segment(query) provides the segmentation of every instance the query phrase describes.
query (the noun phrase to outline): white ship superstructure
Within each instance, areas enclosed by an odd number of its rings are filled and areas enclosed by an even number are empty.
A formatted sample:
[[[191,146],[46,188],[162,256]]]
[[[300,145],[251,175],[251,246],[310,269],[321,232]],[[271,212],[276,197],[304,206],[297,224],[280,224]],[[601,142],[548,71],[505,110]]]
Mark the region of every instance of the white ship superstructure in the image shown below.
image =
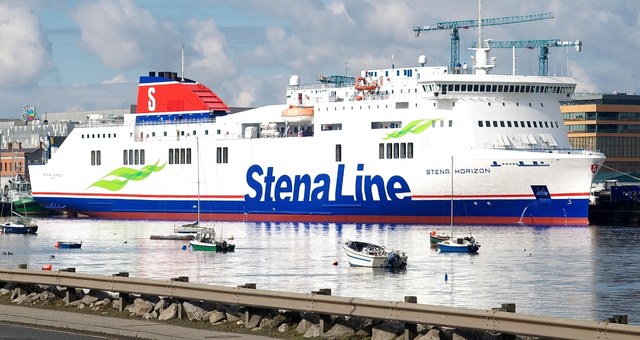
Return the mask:
[[[397,223],[452,223],[479,224],[543,224],[586,225],[591,181],[606,158],[600,152],[571,149],[558,103],[570,97],[575,88],[575,81],[565,77],[494,75],[489,72],[495,62],[485,47],[477,50],[475,72],[468,74],[451,74],[447,67],[427,66],[423,57],[415,67],[365,70],[358,77],[322,76],[318,84],[304,85],[293,75],[286,91],[286,104],[265,106],[229,115],[227,106],[206,86],[167,72],[140,77],[137,112],[125,116],[124,125],[100,124],[75,129],[46,165],[30,167],[33,195],[41,204],[95,217],[192,220],[199,204],[201,220]]]

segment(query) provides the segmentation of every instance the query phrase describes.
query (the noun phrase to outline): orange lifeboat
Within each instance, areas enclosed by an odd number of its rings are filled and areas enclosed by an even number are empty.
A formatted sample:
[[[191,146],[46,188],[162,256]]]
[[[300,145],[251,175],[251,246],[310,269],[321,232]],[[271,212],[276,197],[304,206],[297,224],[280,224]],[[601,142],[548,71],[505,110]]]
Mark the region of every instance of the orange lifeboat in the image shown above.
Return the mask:
[[[375,90],[378,86],[378,84],[374,82],[368,83],[365,77],[357,77],[355,80],[355,89],[359,91],[371,91]]]
[[[290,107],[282,112],[282,117],[284,121],[291,123],[310,123],[313,121],[314,113],[314,107],[294,107],[290,106]]]

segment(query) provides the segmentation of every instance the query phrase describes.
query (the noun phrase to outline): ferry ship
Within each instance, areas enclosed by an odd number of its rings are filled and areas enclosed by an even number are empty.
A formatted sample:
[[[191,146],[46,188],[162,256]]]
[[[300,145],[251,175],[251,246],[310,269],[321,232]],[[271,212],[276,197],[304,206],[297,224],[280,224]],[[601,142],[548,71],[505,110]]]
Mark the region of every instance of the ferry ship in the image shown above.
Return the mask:
[[[223,100],[205,85],[172,72],[153,72],[140,77],[136,109],[119,123],[103,122],[76,127],[46,165],[29,165],[34,198],[44,206],[97,218],[132,219],[194,220],[239,221],[345,223],[588,225],[589,188],[605,157],[601,152],[571,148],[560,111],[560,101],[569,99],[576,87],[575,81],[569,77],[505,75],[491,74],[496,59],[490,56],[490,48],[476,48],[473,68],[468,74],[453,72],[446,67],[428,65],[422,55],[413,67],[364,70],[357,77],[322,76],[316,84],[302,84],[298,76],[292,76],[286,91],[286,102],[232,113]]]

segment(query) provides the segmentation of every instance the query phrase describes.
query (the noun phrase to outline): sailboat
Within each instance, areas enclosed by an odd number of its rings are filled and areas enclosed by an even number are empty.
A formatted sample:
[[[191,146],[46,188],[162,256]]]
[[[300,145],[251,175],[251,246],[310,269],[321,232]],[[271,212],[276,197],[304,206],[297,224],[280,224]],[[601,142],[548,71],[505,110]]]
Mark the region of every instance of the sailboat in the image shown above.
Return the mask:
[[[190,226],[198,229],[193,240],[190,241],[190,245],[193,250],[200,251],[215,251],[220,252],[235,251],[235,245],[222,240],[217,239],[215,230],[213,228],[203,227],[200,224],[200,170],[199,138],[196,136],[196,141],[197,145],[196,149],[197,159],[197,186],[198,190],[197,201],[197,220],[193,223],[183,226]]]
[[[474,237],[470,235],[465,237],[454,237],[453,229],[454,207],[453,194],[454,196],[454,170],[453,155],[451,158],[451,171],[450,216],[451,235],[448,238],[437,243],[437,250],[440,252],[471,253],[477,253],[480,247],[480,243],[477,243]]]

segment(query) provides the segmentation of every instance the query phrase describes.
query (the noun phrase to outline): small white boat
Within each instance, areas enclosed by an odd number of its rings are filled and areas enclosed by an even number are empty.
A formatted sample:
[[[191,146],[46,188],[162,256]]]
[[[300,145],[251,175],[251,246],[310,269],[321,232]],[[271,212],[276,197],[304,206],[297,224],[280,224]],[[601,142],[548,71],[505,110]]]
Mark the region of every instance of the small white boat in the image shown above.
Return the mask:
[[[194,234],[203,230],[205,228],[201,226],[200,227],[199,221],[194,221],[196,222],[184,224],[179,226],[174,226],[174,233],[179,234]]]
[[[347,260],[351,266],[356,266],[378,268],[401,268],[406,266],[408,257],[404,252],[396,250],[387,251],[383,246],[381,246],[365,242],[348,240],[341,245],[347,256]]]

